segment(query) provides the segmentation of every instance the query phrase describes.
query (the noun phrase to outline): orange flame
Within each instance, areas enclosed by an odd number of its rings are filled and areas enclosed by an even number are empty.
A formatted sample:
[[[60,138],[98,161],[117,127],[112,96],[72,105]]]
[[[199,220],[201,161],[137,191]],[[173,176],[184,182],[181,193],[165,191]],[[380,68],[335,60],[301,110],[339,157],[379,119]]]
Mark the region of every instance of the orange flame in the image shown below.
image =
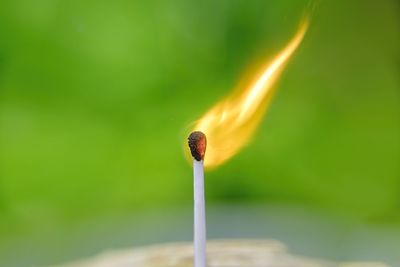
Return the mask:
[[[207,148],[204,165],[209,169],[213,168],[225,162],[237,153],[250,139],[261,120],[270,102],[273,91],[273,86],[280,74],[284,68],[285,64],[300,44],[308,27],[308,22],[306,19],[300,26],[297,32],[284,49],[280,51],[274,59],[262,69],[260,73],[250,85],[230,95],[215,105],[202,117],[197,121],[194,129],[205,133],[207,137]]]

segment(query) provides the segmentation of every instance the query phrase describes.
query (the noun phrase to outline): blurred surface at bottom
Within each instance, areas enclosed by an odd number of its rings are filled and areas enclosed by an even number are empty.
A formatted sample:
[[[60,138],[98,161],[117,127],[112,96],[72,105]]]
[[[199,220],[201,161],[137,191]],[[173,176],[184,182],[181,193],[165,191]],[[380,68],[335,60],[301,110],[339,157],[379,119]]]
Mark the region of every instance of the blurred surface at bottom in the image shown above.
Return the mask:
[[[215,240],[208,242],[207,248],[208,254],[208,267],[239,267],[243,266],[250,267],[352,267],[386,267],[387,265],[378,262],[336,263],[319,259],[314,259],[290,254],[282,243],[274,240],[244,240],[236,239],[238,240]],[[193,265],[193,249],[192,244],[183,242],[140,247],[135,249],[115,250],[106,251],[90,259],[64,265],[61,267],[133,267],[137,266],[144,267],[188,267]]]

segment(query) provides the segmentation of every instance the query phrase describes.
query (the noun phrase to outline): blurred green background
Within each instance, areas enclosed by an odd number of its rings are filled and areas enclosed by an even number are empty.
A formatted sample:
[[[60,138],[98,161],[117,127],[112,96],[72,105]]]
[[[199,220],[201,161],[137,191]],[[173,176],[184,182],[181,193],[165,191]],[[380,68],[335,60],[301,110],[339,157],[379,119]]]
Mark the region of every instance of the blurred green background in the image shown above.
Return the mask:
[[[286,0],[162,1],[0,0],[0,266],[37,266],[59,263],[91,255],[105,249],[169,241],[191,239],[192,171],[184,157],[183,146],[190,124],[235,87],[242,75],[260,59],[272,57],[293,35],[310,2]],[[225,165],[207,174],[206,185],[210,237],[249,237],[274,238],[284,241],[295,253],[337,260],[377,260],[400,265],[400,172],[400,99],[399,72],[400,6],[398,1],[336,1],[320,0],[313,14],[309,31],[281,77],[273,103],[251,144]]]

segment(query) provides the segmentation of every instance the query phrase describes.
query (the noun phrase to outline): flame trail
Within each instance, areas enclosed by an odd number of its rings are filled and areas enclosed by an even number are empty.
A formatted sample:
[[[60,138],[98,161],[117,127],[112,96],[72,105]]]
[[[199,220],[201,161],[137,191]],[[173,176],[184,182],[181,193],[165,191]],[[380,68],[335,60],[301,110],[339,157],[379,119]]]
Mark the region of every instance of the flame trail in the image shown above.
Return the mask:
[[[242,88],[237,92],[233,93],[213,106],[208,112],[196,122],[194,129],[206,133],[208,143],[205,161],[205,166],[210,169],[222,164],[236,154],[250,139],[261,120],[270,102],[273,91],[273,86],[283,69],[288,60],[300,44],[305,34],[308,27],[308,20],[305,20],[300,26],[298,30],[286,46],[277,54],[273,60],[262,69],[260,73],[248,87]]]

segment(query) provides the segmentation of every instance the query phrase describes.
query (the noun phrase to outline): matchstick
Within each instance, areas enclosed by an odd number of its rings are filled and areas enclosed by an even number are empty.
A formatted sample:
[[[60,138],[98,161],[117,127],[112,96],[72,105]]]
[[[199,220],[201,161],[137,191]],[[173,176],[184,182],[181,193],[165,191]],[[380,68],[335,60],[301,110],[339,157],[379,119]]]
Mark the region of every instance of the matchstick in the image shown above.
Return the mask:
[[[206,228],[205,209],[204,186],[204,158],[206,147],[206,136],[201,131],[196,131],[191,133],[188,139],[188,143],[193,157],[194,190],[194,267],[206,267]]]

